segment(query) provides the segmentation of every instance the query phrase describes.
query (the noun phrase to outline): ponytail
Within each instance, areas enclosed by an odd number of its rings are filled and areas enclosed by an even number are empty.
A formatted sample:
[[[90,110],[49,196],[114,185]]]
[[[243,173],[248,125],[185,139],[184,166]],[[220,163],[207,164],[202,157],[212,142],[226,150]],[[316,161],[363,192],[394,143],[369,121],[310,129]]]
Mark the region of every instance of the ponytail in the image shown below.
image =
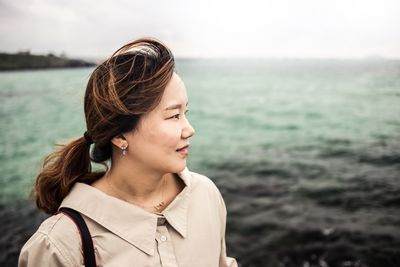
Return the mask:
[[[73,185],[77,182],[91,183],[103,176],[105,172],[91,172],[90,144],[85,137],[81,137],[65,145],[55,144],[62,148],[48,155],[44,160],[42,170],[37,176],[35,185],[33,191],[33,196],[35,199],[38,208],[49,214],[54,214],[58,209],[62,201],[70,191]],[[107,167],[105,163],[103,165]]]

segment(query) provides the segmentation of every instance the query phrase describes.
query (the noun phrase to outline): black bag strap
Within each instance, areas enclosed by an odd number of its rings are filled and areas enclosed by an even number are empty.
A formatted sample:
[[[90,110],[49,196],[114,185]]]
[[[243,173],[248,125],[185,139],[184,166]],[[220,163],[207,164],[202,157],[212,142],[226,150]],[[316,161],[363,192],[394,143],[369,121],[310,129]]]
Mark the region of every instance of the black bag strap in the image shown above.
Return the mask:
[[[81,236],[82,242],[82,246],[84,261],[84,266],[87,267],[96,267],[96,262],[95,258],[93,242],[88,228],[85,222],[80,213],[75,210],[70,208],[63,207],[59,209],[59,212],[61,212],[68,216],[77,226],[79,230]]]

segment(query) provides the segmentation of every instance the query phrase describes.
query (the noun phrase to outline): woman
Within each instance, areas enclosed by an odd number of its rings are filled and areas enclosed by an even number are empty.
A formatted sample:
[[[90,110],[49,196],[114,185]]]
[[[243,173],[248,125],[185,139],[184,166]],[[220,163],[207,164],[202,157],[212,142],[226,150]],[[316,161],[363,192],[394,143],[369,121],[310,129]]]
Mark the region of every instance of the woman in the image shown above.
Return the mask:
[[[127,44],[115,52],[111,57],[96,68],[89,79],[85,94],[84,107],[87,129],[83,136],[66,145],[46,158],[42,169],[37,178],[34,190],[37,206],[42,210],[53,215],[43,222],[37,231],[22,248],[18,266],[81,266],[85,264],[83,237],[73,219],[65,212],[66,208],[76,210],[82,217],[89,230],[94,249],[94,258],[96,266],[188,266],[192,267],[237,266],[236,260],[226,256],[225,243],[226,208],[220,193],[211,180],[186,168],[190,137],[195,133],[186,116],[188,101],[184,83],[174,71],[174,59],[170,49],[155,39],[143,38]],[[91,161],[105,165],[106,171],[91,171]]]

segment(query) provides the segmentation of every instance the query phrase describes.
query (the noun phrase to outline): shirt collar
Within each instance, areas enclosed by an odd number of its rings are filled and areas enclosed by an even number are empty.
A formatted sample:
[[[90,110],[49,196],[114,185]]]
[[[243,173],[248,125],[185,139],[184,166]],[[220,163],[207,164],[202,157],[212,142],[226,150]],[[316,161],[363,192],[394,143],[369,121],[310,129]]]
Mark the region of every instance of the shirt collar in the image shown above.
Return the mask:
[[[156,237],[157,220],[158,216],[155,214],[149,213],[138,207],[116,198],[112,197],[89,185],[82,183],[76,183],[68,194],[61,203],[60,207],[68,207],[74,209],[88,217],[144,252],[150,255],[154,255],[154,241]],[[191,174],[186,167],[182,172],[176,174],[184,181],[185,187],[168,206],[162,213],[168,222],[182,237],[186,237],[187,233],[187,218],[191,185]]]

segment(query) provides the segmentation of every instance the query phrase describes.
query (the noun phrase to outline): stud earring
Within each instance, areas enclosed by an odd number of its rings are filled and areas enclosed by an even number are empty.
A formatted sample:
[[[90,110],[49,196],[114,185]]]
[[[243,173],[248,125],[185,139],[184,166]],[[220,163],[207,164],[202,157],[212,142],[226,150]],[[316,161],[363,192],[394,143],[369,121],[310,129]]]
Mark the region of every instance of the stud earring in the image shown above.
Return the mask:
[[[125,145],[121,147],[122,151],[122,155],[124,155],[124,157],[127,153],[126,146]]]

